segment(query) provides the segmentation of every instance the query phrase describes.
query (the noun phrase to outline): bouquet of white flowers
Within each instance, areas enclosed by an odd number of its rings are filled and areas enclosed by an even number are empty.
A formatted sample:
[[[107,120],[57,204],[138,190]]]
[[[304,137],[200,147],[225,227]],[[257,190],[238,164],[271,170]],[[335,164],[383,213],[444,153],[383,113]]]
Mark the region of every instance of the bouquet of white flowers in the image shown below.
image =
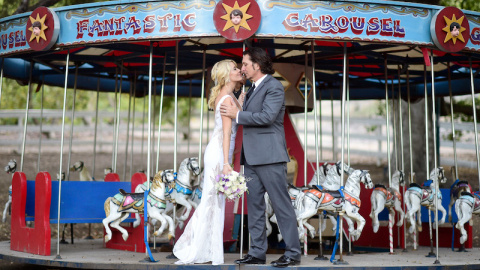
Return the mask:
[[[215,181],[215,187],[218,193],[224,194],[228,200],[233,200],[241,197],[244,192],[249,191],[246,184],[247,180],[245,176],[240,174],[236,171],[232,171],[229,175],[225,175],[221,174],[217,175]]]

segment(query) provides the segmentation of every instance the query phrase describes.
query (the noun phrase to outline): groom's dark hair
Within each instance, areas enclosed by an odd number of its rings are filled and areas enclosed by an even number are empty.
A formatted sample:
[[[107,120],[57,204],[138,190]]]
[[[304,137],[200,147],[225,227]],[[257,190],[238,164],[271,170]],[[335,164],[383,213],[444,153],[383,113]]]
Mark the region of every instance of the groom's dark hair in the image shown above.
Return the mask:
[[[258,47],[251,47],[247,49],[249,50],[244,51],[242,55],[249,55],[252,62],[258,64],[260,67],[261,72],[264,74],[274,74],[275,72],[273,68],[272,62],[270,57],[265,50]]]

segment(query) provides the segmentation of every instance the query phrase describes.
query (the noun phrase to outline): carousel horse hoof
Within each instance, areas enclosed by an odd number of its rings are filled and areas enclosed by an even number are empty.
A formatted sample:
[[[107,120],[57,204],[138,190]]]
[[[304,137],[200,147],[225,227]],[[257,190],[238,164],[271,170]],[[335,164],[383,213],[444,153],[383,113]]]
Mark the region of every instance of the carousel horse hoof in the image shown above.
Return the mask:
[[[174,235],[173,235],[169,233],[168,236],[167,235],[169,241],[172,241],[170,240],[175,239]]]
[[[127,240],[129,236],[128,234],[123,234],[122,237],[124,240],[124,241],[128,241]]]

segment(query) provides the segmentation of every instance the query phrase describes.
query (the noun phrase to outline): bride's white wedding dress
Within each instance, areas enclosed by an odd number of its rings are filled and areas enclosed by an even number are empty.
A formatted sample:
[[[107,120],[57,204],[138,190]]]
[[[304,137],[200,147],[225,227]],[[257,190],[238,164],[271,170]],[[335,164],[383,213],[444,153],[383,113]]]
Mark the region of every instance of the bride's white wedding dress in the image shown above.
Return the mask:
[[[215,110],[215,125],[213,133],[204,153],[204,181],[201,201],[188,223],[183,233],[176,243],[173,250],[174,255],[179,259],[175,264],[187,264],[212,262],[213,265],[224,264],[223,242],[225,199],[222,194],[218,194],[214,186],[215,177],[222,173],[224,160],[223,157],[223,135],[221,115],[219,111],[219,107],[226,98],[232,96],[226,95],[219,100]],[[232,132],[228,159],[231,164],[234,147],[237,128],[236,122],[232,120]]]

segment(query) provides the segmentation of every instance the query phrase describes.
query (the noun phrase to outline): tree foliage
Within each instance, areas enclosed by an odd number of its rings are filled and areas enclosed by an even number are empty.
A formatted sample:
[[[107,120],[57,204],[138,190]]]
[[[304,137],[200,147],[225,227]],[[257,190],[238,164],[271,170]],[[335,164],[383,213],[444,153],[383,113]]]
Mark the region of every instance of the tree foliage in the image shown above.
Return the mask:
[[[441,5],[446,6],[453,6],[461,9],[475,11],[480,11],[480,1],[476,0],[441,0],[440,3]]]

